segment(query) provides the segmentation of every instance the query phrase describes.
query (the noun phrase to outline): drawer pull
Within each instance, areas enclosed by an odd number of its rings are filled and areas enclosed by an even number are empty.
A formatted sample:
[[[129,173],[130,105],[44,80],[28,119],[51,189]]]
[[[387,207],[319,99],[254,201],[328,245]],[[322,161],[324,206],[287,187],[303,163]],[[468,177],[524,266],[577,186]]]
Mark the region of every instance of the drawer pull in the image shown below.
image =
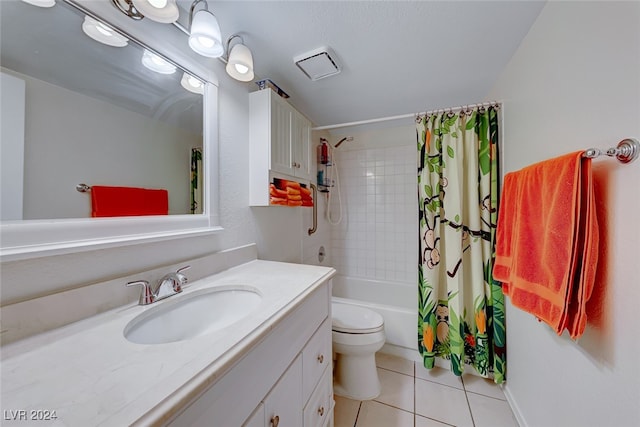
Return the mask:
[[[323,406],[318,409],[318,414],[322,417],[324,414],[324,408]]]
[[[274,427],[278,427],[279,421],[279,416],[275,415],[277,416],[272,417],[270,421],[272,426]]]
[[[317,358],[318,362],[321,364],[323,363],[324,359],[324,358],[322,354],[320,354]]]

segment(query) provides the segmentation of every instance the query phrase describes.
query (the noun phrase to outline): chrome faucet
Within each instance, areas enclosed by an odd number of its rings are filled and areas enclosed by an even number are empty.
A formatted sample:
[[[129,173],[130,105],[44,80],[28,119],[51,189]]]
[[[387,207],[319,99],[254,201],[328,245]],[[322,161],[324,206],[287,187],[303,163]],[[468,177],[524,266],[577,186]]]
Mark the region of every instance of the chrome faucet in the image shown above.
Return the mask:
[[[127,283],[127,287],[139,285],[143,287],[142,288],[139,300],[139,305],[147,305],[171,296],[176,294],[182,292],[182,288],[188,281],[187,277],[182,272],[190,268],[190,266],[185,266],[174,272],[166,274],[159,282],[154,291],[147,280],[143,280],[135,281]]]

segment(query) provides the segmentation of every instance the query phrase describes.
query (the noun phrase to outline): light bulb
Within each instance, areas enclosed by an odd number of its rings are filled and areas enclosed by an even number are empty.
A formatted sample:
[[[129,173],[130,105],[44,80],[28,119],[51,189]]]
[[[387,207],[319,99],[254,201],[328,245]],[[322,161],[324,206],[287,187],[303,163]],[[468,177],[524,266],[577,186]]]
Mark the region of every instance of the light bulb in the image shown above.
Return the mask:
[[[99,22],[98,23],[96,26],[96,29],[102,34],[108,37],[112,36],[113,34],[111,30],[103,24]]]
[[[167,4],[167,0],[148,0],[148,3],[152,6],[159,9],[165,8]]]
[[[147,68],[155,72],[162,74],[172,74],[176,71],[176,67],[170,63],[159,56],[145,49],[142,59],[142,64]]]
[[[86,16],[82,25],[82,29],[86,35],[95,40],[106,45],[117,47],[125,47],[128,43],[128,39],[114,31],[113,29],[89,16]]]
[[[241,64],[235,64],[235,68],[238,72],[242,74],[246,74],[249,70],[249,67],[246,66]]]
[[[202,95],[204,92],[204,86],[203,82],[196,78],[184,72],[181,80],[181,84],[183,88],[193,93]]]
[[[216,41],[208,37],[198,36],[200,37],[197,37],[198,42],[204,47],[206,48],[210,48],[214,46]]]

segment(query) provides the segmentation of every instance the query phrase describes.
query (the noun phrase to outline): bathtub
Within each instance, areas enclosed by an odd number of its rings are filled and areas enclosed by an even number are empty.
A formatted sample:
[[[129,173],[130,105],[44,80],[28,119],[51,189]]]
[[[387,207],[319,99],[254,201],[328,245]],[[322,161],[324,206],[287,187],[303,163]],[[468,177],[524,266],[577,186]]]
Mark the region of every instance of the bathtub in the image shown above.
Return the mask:
[[[364,279],[338,275],[333,278],[333,287],[332,291],[333,301],[365,307],[374,310],[383,316],[386,339],[386,345],[396,346],[417,351],[418,290],[415,284],[392,282]]]

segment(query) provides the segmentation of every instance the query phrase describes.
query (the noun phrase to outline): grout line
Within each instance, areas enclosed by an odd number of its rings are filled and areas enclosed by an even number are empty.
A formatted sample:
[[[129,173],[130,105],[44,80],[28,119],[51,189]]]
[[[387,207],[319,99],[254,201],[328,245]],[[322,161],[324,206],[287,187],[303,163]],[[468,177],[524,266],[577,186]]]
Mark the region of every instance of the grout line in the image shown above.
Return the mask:
[[[413,426],[416,427],[416,417],[417,403],[416,382],[415,367],[415,363],[412,363],[413,371],[413,422]]]
[[[467,393],[467,390],[463,380],[461,376],[463,386],[464,394],[465,392],[465,397],[468,407],[470,416],[472,421],[472,425],[475,427],[475,422],[469,400]]]
[[[492,396],[479,392],[468,390],[466,390],[466,393],[470,393],[481,396],[489,398],[500,401],[507,401],[506,396],[503,400],[503,398],[499,398]]]
[[[358,406],[358,410],[355,418],[354,425],[353,427],[357,427],[357,423],[359,415],[362,406],[362,402],[361,400]]]
[[[406,376],[412,377],[412,375],[410,374],[405,373],[397,371],[392,369],[386,368],[379,366],[375,366],[379,369],[383,369],[383,370],[399,374]],[[413,377],[414,378],[415,378],[414,374]]]
[[[391,408],[414,415],[415,415],[415,412],[412,412],[408,410],[398,407],[379,401],[375,400],[373,400],[371,401]]]
[[[466,392],[466,390],[464,387],[464,383],[462,388],[460,388],[447,384],[442,383],[437,381],[416,377],[417,381],[418,380],[429,382],[443,386],[451,388],[458,390],[461,390]]]
[[[453,427],[457,427],[453,424],[450,424],[441,420],[425,416],[419,414],[415,414],[414,421],[416,417],[419,417],[435,421],[441,424]],[[415,425],[415,422],[414,423]]]

